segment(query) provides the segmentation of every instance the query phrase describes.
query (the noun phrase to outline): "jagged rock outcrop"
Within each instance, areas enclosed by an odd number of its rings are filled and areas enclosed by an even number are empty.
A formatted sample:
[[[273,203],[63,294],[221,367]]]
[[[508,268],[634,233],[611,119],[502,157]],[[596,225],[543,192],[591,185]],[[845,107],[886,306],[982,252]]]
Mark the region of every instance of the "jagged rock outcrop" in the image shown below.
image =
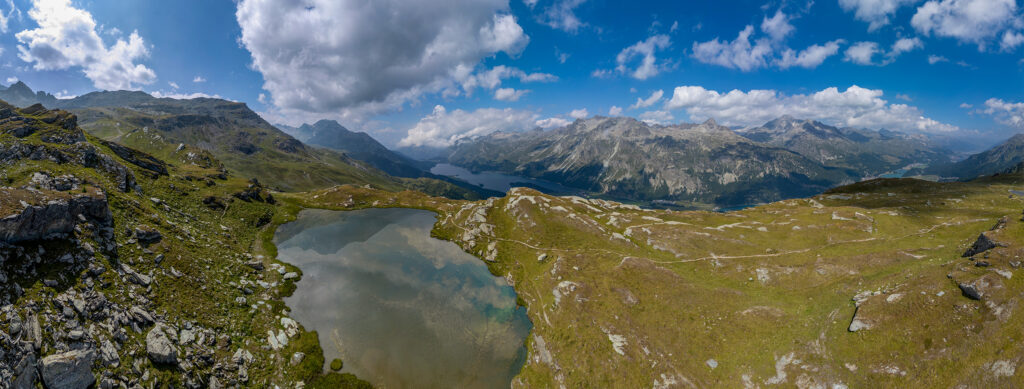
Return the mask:
[[[73,195],[61,192],[42,192],[8,188],[0,188],[0,209],[22,208],[0,219],[0,242],[13,243],[24,241],[39,240],[62,235],[72,232],[78,223],[88,222],[101,227],[109,226],[112,222],[112,217],[105,194],[93,187],[88,193]]]
[[[164,162],[150,155],[121,145],[113,142],[101,141],[104,146],[108,147],[119,157],[133,164],[149,171],[157,175],[168,176],[167,166]]]

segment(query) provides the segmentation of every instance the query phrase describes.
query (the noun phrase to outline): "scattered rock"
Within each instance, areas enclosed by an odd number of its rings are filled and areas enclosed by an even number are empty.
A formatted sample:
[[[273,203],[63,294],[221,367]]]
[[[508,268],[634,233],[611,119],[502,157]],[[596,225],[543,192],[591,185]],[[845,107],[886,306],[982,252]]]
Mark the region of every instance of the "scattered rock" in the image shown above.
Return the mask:
[[[966,283],[959,283],[958,286],[961,290],[964,296],[974,300],[980,300],[983,295],[975,285]]]
[[[146,349],[150,360],[157,364],[174,365],[178,365],[178,352],[174,345],[166,333],[167,327],[161,323],[159,323],[149,331],[146,337]]]
[[[95,350],[75,350],[60,354],[46,356],[42,361],[40,371],[44,384],[49,388],[85,389],[95,384],[95,378],[92,373],[92,366],[95,356]]]
[[[977,239],[968,250],[963,253],[962,257],[971,257],[997,247],[1005,247],[1005,245],[994,240],[989,236],[991,232],[987,231],[982,233],[981,233]]]
[[[857,332],[861,330],[867,330],[872,328],[872,324],[867,320],[860,317],[860,307],[856,307],[855,310],[854,316],[848,328],[848,331],[853,332]]]
[[[292,356],[290,361],[291,365],[295,366],[302,362],[305,356],[305,354],[301,352],[297,352],[292,355]]]
[[[151,244],[159,242],[162,238],[162,234],[151,227],[145,225],[141,225],[135,228],[135,237],[140,243],[147,244]]]

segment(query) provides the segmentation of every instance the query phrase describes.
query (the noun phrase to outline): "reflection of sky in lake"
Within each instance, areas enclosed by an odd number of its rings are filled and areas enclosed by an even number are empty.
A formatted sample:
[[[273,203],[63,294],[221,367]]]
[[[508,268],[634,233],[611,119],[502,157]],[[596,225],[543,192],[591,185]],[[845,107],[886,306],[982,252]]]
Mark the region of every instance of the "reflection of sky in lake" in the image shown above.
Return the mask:
[[[506,387],[523,362],[524,353],[523,342],[531,326],[523,309],[516,309],[514,291],[502,279],[491,275],[480,260],[464,252],[454,244],[429,237],[435,218],[432,212],[406,209],[375,209],[349,212],[304,210],[297,221],[280,227],[277,236],[280,260],[297,265],[305,273],[294,295],[285,301],[293,310],[293,317],[309,329],[318,331],[327,361],[339,356],[345,363],[345,370],[380,387]]]

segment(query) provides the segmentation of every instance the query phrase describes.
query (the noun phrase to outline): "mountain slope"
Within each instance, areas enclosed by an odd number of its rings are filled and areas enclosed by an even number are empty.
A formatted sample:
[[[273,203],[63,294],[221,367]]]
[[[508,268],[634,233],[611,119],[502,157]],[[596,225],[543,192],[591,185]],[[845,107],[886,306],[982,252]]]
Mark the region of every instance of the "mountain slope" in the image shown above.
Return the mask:
[[[480,194],[444,181],[427,178],[396,178],[338,152],[308,147],[268,123],[244,104],[220,99],[204,98],[184,100],[154,97],[139,91],[91,92],[72,99],[56,100],[53,104],[76,114],[83,129],[104,139],[120,142],[162,157],[174,159],[181,145],[190,146],[220,161],[225,168],[244,176],[255,178],[280,190],[306,190],[342,184],[371,184],[387,190],[414,189],[456,198],[479,198]]]
[[[727,206],[751,204],[814,194],[840,183],[853,181],[855,174],[844,169],[830,168],[790,151],[754,142],[710,121],[699,125],[652,126],[630,118],[613,118],[595,117],[575,122],[561,129],[520,133],[498,133],[454,145],[447,156],[448,162],[474,170],[493,170],[547,180],[583,189],[602,196],[637,201],[670,201]]]
[[[5,88],[0,87],[0,99],[12,105],[22,107],[27,107],[38,103],[51,108],[54,108],[59,100],[54,96],[48,93],[42,91],[38,92],[34,92],[24,82],[19,81]]]
[[[304,143],[325,147],[342,152],[353,158],[367,163],[391,175],[402,177],[422,177],[428,175],[425,170],[429,169],[430,163],[422,163],[391,151],[364,132],[353,132],[333,120],[321,120],[312,125],[304,124],[296,129],[296,133],[312,134]]]
[[[741,130],[738,132],[749,139],[796,152],[824,165],[852,169],[862,177],[871,177],[916,164],[936,165],[949,162],[949,153],[922,136],[908,136],[888,131],[874,131],[835,127],[811,120],[798,120],[788,116],[783,116],[760,127]]]
[[[929,171],[945,177],[957,177],[963,179],[970,179],[1002,172],[1012,168],[1024,161],[1024,134],[1017,134],[998,145],[988,150],[971,156],[961,161],[951,164],[937,167]]]
[[[0,387],[26,388],[199,387],[226,385],[245,387],[293,387],[300,381],[311,387],[369,387],[350,375],[324,374],[324,359],[316,334],[306,331],[289,316],[283,301],[300,277],[284,277],[280,270],[298,271],[267,257],[261,234],[269,224],[280,223],[279,210],[295,206],[276,201],[266,189],[241,177],[221,174],[218,161],[206,159],[168,161],[83,133],[71,113],[34,106],[19,110],[0,101],[0,293]],[[268,331],[286,343],[268,344]],[[196,176],[222,175],[215,180],[195,180]],[[295,352],[306,356],[296,361]]]

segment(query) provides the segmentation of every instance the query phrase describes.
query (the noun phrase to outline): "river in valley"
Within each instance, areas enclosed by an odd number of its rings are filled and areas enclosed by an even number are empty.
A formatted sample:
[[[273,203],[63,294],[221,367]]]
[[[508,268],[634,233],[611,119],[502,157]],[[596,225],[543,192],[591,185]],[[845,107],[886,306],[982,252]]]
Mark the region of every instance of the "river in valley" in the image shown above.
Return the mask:
[[[298,266],[304,272],[294,294],[285,300],[292,309],[292,316],[309,330],[316,330],[327,362],[340,357],[344,363],[344,370],[383,388],[507,388],[525,361],[524,341],[531,327],[524,308],[517,307],[515,293],[503,278],[492,276],[482,261],[463,251],[453,243],[432,238],[429,233],[435,221],[435,213],[410,209],[369,209],[356,211],[303,210],[296,221],[280,226],[275,238],[281,260]]]

